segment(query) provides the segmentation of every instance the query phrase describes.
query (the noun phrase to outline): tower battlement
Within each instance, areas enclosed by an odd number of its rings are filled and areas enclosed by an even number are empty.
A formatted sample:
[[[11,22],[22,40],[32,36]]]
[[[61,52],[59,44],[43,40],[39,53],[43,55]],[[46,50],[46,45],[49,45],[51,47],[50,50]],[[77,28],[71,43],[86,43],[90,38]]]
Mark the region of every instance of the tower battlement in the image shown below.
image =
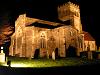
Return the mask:
[[[70,23],[69,24],[73,26],[80,32],[82,31],[82,29],[80,17],[80,10],[79,5],[73,3],[69,1],[69,2],[66,3],[62,5],[58,6],[58,19],[66,23],[66,25],[69,21]]]
[[[66,3],[62,5],[58,6],[58,10],[60,10],[60,9],[65,7],[72,6],[78,9],[79,9],[79,5],[73,3],[69,1],[69,2]]]
[[[68,2],[62,5],[58,6],[58,18],[62,21],[66,19],[65,17],[69,15],[70,16],[71,16],[75,15],[80,16],[80,12],[79,5],[75,4],[71,2]]]

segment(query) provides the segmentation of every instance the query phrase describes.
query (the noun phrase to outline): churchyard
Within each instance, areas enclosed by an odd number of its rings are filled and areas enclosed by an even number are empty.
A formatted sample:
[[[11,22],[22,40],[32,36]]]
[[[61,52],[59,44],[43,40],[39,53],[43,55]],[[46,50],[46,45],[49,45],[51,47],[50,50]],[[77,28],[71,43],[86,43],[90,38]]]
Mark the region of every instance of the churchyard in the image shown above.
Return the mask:
[[[60,58],[55,60],[44,58],[40,58],[36,59],[32,58],[34,59],[25,58],[13,57],[7,57],[6,60],[6,62],[2,63],[0,63],[1,66],[5,66],[9,66],[9,65],[7,65],[7,61],[12,61],[10,62],[10,67],[27,67],[34,68],[49,67],[57,67],[72,66],[77,66],[88,65],[100,63],[100,60],[95,59],[91,60],[89,60],[86,58],[81,58],[75,57],[77,58],[73,57],[65,58]]]

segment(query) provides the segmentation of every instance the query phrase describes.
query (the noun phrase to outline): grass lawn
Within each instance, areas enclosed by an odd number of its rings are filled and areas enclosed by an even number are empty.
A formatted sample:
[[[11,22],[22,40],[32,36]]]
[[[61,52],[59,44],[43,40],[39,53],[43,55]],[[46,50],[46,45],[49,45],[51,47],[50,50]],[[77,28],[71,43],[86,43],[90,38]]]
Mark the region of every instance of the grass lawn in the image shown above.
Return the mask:
[[[11,61],[11,67],[29,67],[34,68],[39,67],[37,68],[46,67],[56,67],[69,66],[78,66],[91,64],[100,63],[100,60],[90,60],[79,58],[63,58],[54,60],[45,58],[37,59],[32,59],[24,58],[12,57],[8,57],[8,59],[6,59]],[[7,62],[0,65],[3,66],[1,65],[7,66]]]

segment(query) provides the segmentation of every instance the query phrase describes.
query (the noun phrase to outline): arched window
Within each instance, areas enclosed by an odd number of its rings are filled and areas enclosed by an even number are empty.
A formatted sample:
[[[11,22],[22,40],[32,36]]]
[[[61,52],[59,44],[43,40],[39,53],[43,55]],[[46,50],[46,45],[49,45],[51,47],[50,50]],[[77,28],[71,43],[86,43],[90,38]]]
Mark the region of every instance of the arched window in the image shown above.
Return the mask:
[[[45,37],[45,33],[41,33],[40,38],[40,48],[46,48],[46,44]]]
[[[73,32],[71,30],[70,32],[70,36],[73,36]]]
[[[76,16],[79,17],[79,13],[77,12],[76,11]]]
[[[96,47],[95,46],[93,42],[92,44],[92,48]]]
[[[82,48],[82,39],[80,38],[78,38],[79,43],[79,47]]]
[[[46,48],[46,45],[45,40],[46,39],[42,38],[40,40],[40,48]]]

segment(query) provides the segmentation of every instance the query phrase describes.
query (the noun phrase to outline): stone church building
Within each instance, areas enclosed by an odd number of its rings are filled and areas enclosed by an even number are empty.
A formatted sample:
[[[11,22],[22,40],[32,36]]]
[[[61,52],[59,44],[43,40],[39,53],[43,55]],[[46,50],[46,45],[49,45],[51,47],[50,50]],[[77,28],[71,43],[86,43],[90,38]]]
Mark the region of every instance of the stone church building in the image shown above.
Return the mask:
[[[79,6],[70,2],[67,2],[66,4],[59,6],[57,10],[58,12],[58,19],[63,22],[62,23],[54,22],[52,22],[35,18],[31,18],[26,16],[28,15],[24,14],[19,15],[19,16],[15,22],[15,31],[11,37],[11,44],[9,50],[9,54],[10,56],[27,57],[35,58],[36,57],[46,57],[50,58],[52,56],[52,52],[55,52],[55,55],[58,57],[67,57],[72,55],[79,56],[80,56],[80,52],[89,50],[87,49],[88,47],[90,51],[95,51],[96,45],[95,41],[91,35],[89,33],[82,30],[82,26],[80,16],[80,10]]]

